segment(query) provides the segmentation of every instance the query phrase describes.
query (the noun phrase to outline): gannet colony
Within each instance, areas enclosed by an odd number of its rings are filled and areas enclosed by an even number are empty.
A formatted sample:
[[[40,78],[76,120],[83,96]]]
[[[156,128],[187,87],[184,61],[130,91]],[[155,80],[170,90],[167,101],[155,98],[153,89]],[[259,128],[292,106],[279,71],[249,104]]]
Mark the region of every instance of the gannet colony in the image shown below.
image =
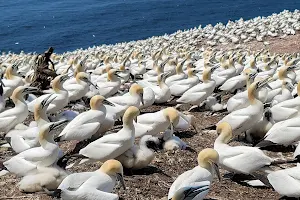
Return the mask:
[[[191,145],[184,141],[184,133],[193,132],[193,136],[205,139],[215,137],[213,145],[200,145],[192,155],[193,165],[183,173],[176,173],[172,167],[165,174],[171,173],[176,175],[163,195],[164,199],[177,200],[199,200],[204,198],[217,188],[212,186],[223,179],[233,180],[235,176],[245,175],[249,178],[240,181],[252,188],[261,187],[272,188],[279,196],[300,198],[300,168],[298,164],[300,148],[296,148],[300,139],[300,57],[298,52],[290,54],[277,54],[270,51],[266,45],[264,49],[253,51],[238,45],[252,41],[267,42],[269,38],[284,38],[297,34],[300,28],[300,12],[296,9],[294,12],[286,11],[266,17],[259,17],[246,21],[242,19],[224,24],[209,25],[149,39],[111,45],[105,45],[58,54],[53,53],[44,67],[55,72],[57,76],[48,78],[51,83],[48,88],[32,87],[40,61],[44,57],[35,53],[4,53],[0,56],[1,70],[0,104],[1,158],[0,171],[1,188],[12,175],[18,189],[25,196],[43,193],[55,198],[78,200],[108,200],[119,199],[121,190],[127,190],[134,195],[137,191],[132,187],[126,187],[131,182],[135,182],[135,170],[142,172],[151,166],[156,165],[155,157],[161,154],[167,154],[180,163],[180,156],[191,150]],[[216,123],[202,123],[204,119],[194,117],[201,112],[206,112],[207,116],[220,116]],[[162,197],[154,192],[151,199],[159,199]],[[154,182],[148,181],[149,192]],[[219,45],[226,45],[231,48],[223,49]],[[159,160],[162,165],[170,160]],[[97,166],[91,170],[86,165]],[[291,152],[291,156],[287,156],[286,151]],[[10,199],[14,199],[14,194],[10,194]],[[159,106],[158,110],[150,110]],[[231,178],[225,175],[231,173]]]

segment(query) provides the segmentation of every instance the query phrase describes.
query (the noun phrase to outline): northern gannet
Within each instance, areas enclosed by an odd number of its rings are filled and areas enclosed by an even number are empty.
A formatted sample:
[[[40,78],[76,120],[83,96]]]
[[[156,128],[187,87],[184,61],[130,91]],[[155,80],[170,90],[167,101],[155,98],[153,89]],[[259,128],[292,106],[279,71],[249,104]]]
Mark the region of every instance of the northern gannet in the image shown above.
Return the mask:
[[[117,74],[119,71],[115,69],[110,69],[107,74],[107,81],[105,82],[98,82],[95,84],[99,87],[96,89],[98,93],[99,94],[107,98],[117,93],[120,88],[121,84],[121,81]]]
[[[180,200],[184,199],[199,200],[203,199],[208,194],[210,185],[213,179],[214,174],[216,174],[220,180],[220,176],[218,166],[219,157],[218,152],[213,149],[208,148],[202,150],[198,155],[198,166],[190,170],[185,172],[178,177],[173,183],[169,190],[168,197],[169,200]]]
[[[103,162],[107,160],[116,158],[126,151],[134,145],[135,134],[135,130],[134,126],[133,121],[140,113],[139,109],[131,105],[126,111],[123,116],[123,126],[121,130],[116,133],[106,135],[91,143],[84,148],[80,150],[79,154],[84,158],[79,164],[89,161],[99,161]],[[101,152],[101,154],[98,153]]]
[[[110,106],[106,106],[108,112],[115,113],[117,118],[121,117],[129,106],[132,106],[139,107],[142,102],[143,105],[143,93],[144,93],[143,89],[140,85],[136,84],[132,84],[130,88],[128,93],[123,95],[124,96],[115,96],[107,98],[107,100],[113,104],[114,104],[114,107]]]
[[[55,96],[55,98],[48,107],[46,112],[50,114],[55,113],[63,108],[67,105],[68,105],[69,100],[68,95],[68,91],[63,88],[62,84],[68,79],[68,75],[60,75],[56,77],[55,78],[52,82],[53,95],[53,99]],[[45,94],[32,101],[29,103],[28,104],[28,110],[32,112],[34,112],[34,106],[38,100],[40,102],[45,98],[52,94]]]
[[[287,100],[279,103],[271,107],[271,111],[275,122],[278,122],[292,118],[298,115],[300,106],[300,81],[297,86],[297,92],[298,96],[296,98]]]
[[[18,64],[14,64],[9,66],[8,66],[5,72],[5,78],[7,79],[2,79],[2,81],[4,85],[3,91],[3,95],[4,99],[5,99],[12,96],[14,90],[19,86],[23,86],[24,84],[22,77],[20,77],[17,73],[18,68]]]
[[[0,113],[0,131],[6,133],[13,128],[18,124],[23,122],[26,118],[28,115],[28,108],[26,103],[24,99],[24,95],[32,93],[37,91],[37,89],[35,88],[23,86],[18,86],[14,91],[11,97],[11,98],[15,105],[16,106],[12,108],[4,111]]]
[[[230,124],[235,135],[240,134],[248,130],[249,129],[259,121],[263,115],[263,103],[259,100],[258,99],[258,94],[259,90],[265,86],[270,80],[268,79],[263,79],[265,80],[258,81],[251,84],[248,89],[248,97],[250,104],[250,105],[245,108],[239,109],[241,110],[236,110],[232,112],[226,116],[221,120],[217,123],[219,124],[223,122],[226,122]]]
[[[175,108],[169,107],[162,110],[158,111],[154,113],[146,113],[137,117],[137,123],[134,123],[135,129],[135,135],[136,137],[140,137],[144,135],[156,135],[161,132],[166,130],[167,128],[171,126],[171,129],[175,129],[173,128],[176,127],[179,122],[180,116],[178,112]]]
[[[262,150],[256,147],[242,146],[234,146],[232,147],[227,144],[233,137],[232,130],[230,124],[226,122],[223,122],[218,124],[217,128],[217,132],[219,135],[214,144],[214,149],[218,152],[219,156],[219,162],[222,167],[227,170],[239,174],[250,174],[262,168],[271,164],[273,159],[265,155]]]
[[[24,176],[28,174],[33,170],[36,170],[38,166],[42,166],[46,167],[54,164],[57,160],[60,150],[57,144],[55,143],[53,138],[55,130],[65,123],[65,121],[58,121],[60,122],[49,123],[42,126],[39,132],[39,141],[41,146],[29,149],[24,151],[20,153],[8,160],[3,163],[4,168],[2,169],[1,174],[4,174],[9,172],[17,175],[18,176]]]
[[[90,99],[90,110],[81,113],[74,118],[63,130],[58,136],[58,141],[63,141],[67,140],[68,141],[72,140],[83,141],[83,140],[91,138],[93,134],[97,132],[104,120],[106,115],[106,109],[104,105],[102,104],[107,104],[111,105],[113,104],[108,101],[104,98],[105,97],[98,95],[96,95]]]
[[[125,168],[132,169],[141,169],[147,167],[152,160],[154,159],[155,155],[154,151],[156,151],[159,149],[160,143],[159,139],[150,135],[145,135],[140,139],[139,144],[140,145],[135,145],[116,158],[116,160],[119,160]]]
[[[64,84],[64,89],[66,89],[68,91],[69,101],[75,101],[80,99],[86,95],[86,94],[89,90],[90,85],[92,85],[95,87],[96,87],[89,79],[89,77],[87,73],[83,72],[79,72],[76,76],[76,83]]]
[[[217,68],[215,67],[211,68],[208,68],[204,70],[203,75],[203,83],[199,84],[196,85],[184,92],[180,98],[176,100],[177,103],[192,104],[190,105],[196,106],[200,106],[200,105],[206,98],[212,94],[215,88],[216,84],[215,80],[212,80],[211,77],[211,73]]]
[[[22,130],[14,129],[10,131],[5,135],[5,139],[9,142],[9,144],[17,154],[33,147],[39,146],[39,128],[40,128],[44,125],[50,122],[46,114],[46,109],[47,111],[48,105],[55,99],[50,97],[52,96],[50,94],[48,97],[44,99],[40,102],[37,102],[34,109],[34,119],[35,121],[37,126],[29,127],[26,130]]]
[[[189,89],[193,87],[194,86],[199,83],[199,79],[197,75],[196,76],[197,71],[193,68],[189,68],[191,69],[188,69],[188,75],[187,79],[184,79],[176,81],[176,82],[169,87],[172,95],[176,96],[180,96]]]
[[[89,172],[75,173],[68,176],[61,183],[58,188],[58,192],[63,200],[118,200],[118,195],[111,193],[116,185],[116,181],[119,180],[125,190],[125,186],[123,176],[123,169],[122,165],[119,161],[115,160],[107,160],[100,168],[100,169],[93,172]]]

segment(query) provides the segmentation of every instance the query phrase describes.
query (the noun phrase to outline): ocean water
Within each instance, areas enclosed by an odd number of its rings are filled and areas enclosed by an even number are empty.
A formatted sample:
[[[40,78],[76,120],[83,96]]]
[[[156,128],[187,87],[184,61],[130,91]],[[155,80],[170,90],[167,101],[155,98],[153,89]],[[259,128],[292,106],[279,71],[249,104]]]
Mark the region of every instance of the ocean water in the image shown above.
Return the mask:
[[[74,50],[80,48],[86,48],[93,45],[110,44],[127,41],[145,39],[149,37],[162,35],[165,33],[172,33],[180,29],[188,29],[200,25],[215,24],[219,22],[225,23],[229,20],[236,20],[240,18],[249,19],[258,16],[266,16],[283,11],[285,9],[291,10],[300,9],[300,0],[71,0],[58,0],[52,1],[38,0],[0,0],[0,51],[10,51],[18,53],[22,50],[26,52],[42,52],[50,46],[53,46],[58,53]]]

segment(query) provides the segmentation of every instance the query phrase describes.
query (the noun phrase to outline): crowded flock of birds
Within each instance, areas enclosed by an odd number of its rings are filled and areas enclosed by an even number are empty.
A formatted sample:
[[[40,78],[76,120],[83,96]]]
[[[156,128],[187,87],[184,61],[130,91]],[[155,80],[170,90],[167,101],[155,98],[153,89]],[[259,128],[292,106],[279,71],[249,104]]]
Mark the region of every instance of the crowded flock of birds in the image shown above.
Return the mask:
[[[188,42],[182,49],[176,48],[176,41],[181,42],[180,37],[172,42],[166,39],[155,45],[149,43],[146,47],[141,40],[134,43],[124,43],[114,46],[105,46],[70,52],[61,55],[53,54],[51,58],[55,64],[48,66],[60,75],[53,79],[49,90],[44,90],[42,95],[35,95],[38,89],[29,86],[32,81],[35,63],[39,55],[34,54],[4,54],[0,57],[2,78],[0,84],[0,129],[6,142],[1,147],[13,149],[15,155],[10,158],[5,157],[1,165],[1,176],[11,173],[22,178],[17,187],[23,192],[35,192],[44,191],[50,195],[64,199],[97,199],[102,200],[119,199],[118,195],[111,192],[117,183],[126,188],[123,178],[123,169],[143,169],[151,163],[155,156],[155,151],[162,148],[168,151],[186,149],[187,144],[175,135],[176,131],[185,130],[195,126],[197,122],[191,111],[198,107],[204,107],[212,112],[227,112],[225,117],[216,124],[215,128],[218,135],[213,147],[204,149],[197,155],[198,165],[178,176],[169,189],[168,199],[177,200],[203,199],[207,194],[215,176],[221,180],[218,165],[230,173],[251,175],[256,179],[246,182],[252,186],[262,186],[271,187],[281,195],[291,197],[300,197],[300,167],[293,165],[298,162],[300,148],[296,148],[293,159],[281,157],[272,159],[261,150],[271,147],[297,145],[300,140],[300,54],[274,54],[265,49],[254,51],[243,49],[220,50],[210,47],[190,50]],[[100,161],[99,170],[71,173],[69,169],[79,165]],[[163,105],[170,102],[176,102],[173,107],[168,107],[153,113],[146,112],[141,114],[140,110],[147,108],[154,104]],[[276,21],[274,16],[288,16],[293,19],[298,19],[300,13],[285,12],[264,19],[257,24],[266,24],[263,20],[270,19]],[[59,146],[68,140],[77,143],[73,150],[64,153]],[[233,146],[229,143],[235,139],[248,143],[243,146]],[[279,170],[272,167],[282,164],[290,166]],[[234,26],[231,22],[225,27],[238,27],[241,21],[237,21]],[[189,111],[182,111],[182,107],[188,107]],[[34,115],[34,120],[30,121],[28,117]],[[224,97],[230,97],[226,102]],[[121,126],[114,125],[121,122]]]

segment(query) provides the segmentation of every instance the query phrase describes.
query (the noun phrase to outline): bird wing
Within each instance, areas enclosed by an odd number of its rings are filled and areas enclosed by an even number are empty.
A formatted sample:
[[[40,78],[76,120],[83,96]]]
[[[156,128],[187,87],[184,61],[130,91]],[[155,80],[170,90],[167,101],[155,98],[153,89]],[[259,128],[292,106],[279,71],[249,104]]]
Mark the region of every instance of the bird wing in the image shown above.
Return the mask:
[[[32,148],[22,152],[17,155],[16,156],[24,159],[31,162],[37,162],[42,160],[46,157],[52,154],[52,151],[45,150],[44,148],[40,147],[35,147],[37,148]]]
[[[58,187],[58,189],[62,189],[75,190],[79,188],[84,182],[94,175],[95,172],[84,172],[80,173],[74,173],[67,176],[61,183]]]
[[[82,193],[83,191],[82,197],[84,197],[84,199],[89,199],[106,200],[118,200],[119,198],[117,194],[115,194],[107,192],[102,191],[95,188],[88,187],[90,188],[82,188]],[[63,198],[63,195],[62,196]]]
[[[7,168],[9,172],[16,174],[18,176],[22,176],[26,175],[29,171],[36,169],[37,165],[24,159],[20,157],[16,156],[13,157],[7,161],[2,164]]]
[[[100,123],[99,122],[95,122],[93,123],[86,123],[82,125],[74,126],[67,129],[65,127],[64,131],[58,136],[63,136],[62,139],[65,140],[76,140],[81,141],[89,138],[94,134],[95,134],[100,127]]]
[[[11,129],[7,127],[9,127],[14,128],[10,126],[12,126],[16,124],[17,124],[17,118],[18,120],[17,116],[10,116],[8,117],[1,117],[0,119],[0,123],[1,125],[0,130],[3,129],[5,130],[6,129],[10,130]]]
[[[238,129],[242,127],[246,124],[248,123],[249,119],[251,119],[251,117],[244,114],[246,113],[242,112],[237,112],[241,110],[237,110],[224,117],[221,121],[218,122],[218,124],[222,122],[227,122],[231,125],[233,130],[234,130]]]
[[[124,95],[126,96],[122,95],[124,96],[115,96],[107,98],[108,101],[114,103],[112,104],[117,104],[119,106],[126,106],[132,103],[132,97],[129,95]]]
[[[81,149],[79,153],[87,157],[97,160],[102,158],[103,157],[110,155],[114,152],[118,150],[122,145],[118,137],[118,135],[114,134],[108,134],[110,135],[106,135],[99,139],[91,143],[85,147],[86,148]],[[101,152],[101,154],[98,153]]]
[[[247,174],[252,172],[252,171],[260,169],[260,168],[270,164],[272,161],[272,159],[264,154],[262,151],[255,147],[237,146],[235,147],[231,147],[221,152],[221,157],[223,162],[222,164],[229,168],[234,169],[243,173]]]

